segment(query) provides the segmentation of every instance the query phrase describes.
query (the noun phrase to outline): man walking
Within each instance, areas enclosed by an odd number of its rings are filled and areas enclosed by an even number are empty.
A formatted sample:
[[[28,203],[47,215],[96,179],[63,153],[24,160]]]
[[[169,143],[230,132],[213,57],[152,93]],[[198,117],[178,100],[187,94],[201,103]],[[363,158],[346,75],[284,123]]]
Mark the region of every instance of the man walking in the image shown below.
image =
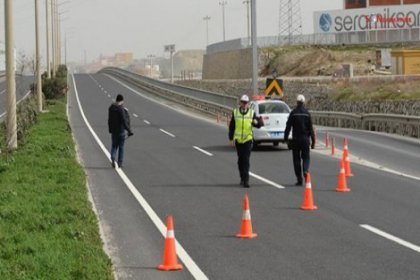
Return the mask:
[[[303,186],[302,171],[306,181],[306,176],[309,171],[310,161],[310,145],[313,150],[315,146],[315,139],[311,116],[310,114],[304,106],[305,98],[303,95],[297,95],[297,106],[290,114],[286,125],[285,136],[286,143],[288,140],[289,134],[292,128],[293,139],[290,143],[293,151],[293,159],[294,169],[297,180],[296,186]]]
[[[132,136],[133,134],[130,127],[130,120],[129,115],[127,109],[123,107],[123,97],[121,94],[117,94],[116,102],[109,107],[108,114],[108,121],[109,133],[111,133],[112,138],[111,157],[112,167],[115,168],[116,154],[118,150],[118,167],[122,168],[123,161],[124,157],[124,145],[126,137],[125,131],[128,131],[128,136]]]
[[[249,102],[249,98],[247,95],[243,95],[240,100],[240,107],[233,110],[232,116],[229,127],[229,138],[232,146],[236,147],[238,158],[238,166],[240,177],[240,185],[246,188],[250,188],[249,181],[250,157],[252,147],[253,137],[253,133],[252,126],[258,127],[258,128],[262,126],[262,120],[256,117],[255,112],[247,106]]]

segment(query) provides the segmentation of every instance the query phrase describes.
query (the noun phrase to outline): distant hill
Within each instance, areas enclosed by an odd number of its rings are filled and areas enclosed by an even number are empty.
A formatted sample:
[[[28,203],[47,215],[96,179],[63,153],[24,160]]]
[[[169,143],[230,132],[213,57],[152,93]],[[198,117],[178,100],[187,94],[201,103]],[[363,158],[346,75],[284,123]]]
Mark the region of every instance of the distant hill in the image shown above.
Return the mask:
[[[342,64],[353,64],[354,75],[364,75],[368,73],[369,69],[376,61],[376,47],[352,47],[348,46],[338,47],[308,46],[301,47],[267,48],[262,50],[261,55],[263,66],[261,72],[261,76],[270,75],[275,68],[279,75],[286,76],[331,76],[338,72],[342,69]]]

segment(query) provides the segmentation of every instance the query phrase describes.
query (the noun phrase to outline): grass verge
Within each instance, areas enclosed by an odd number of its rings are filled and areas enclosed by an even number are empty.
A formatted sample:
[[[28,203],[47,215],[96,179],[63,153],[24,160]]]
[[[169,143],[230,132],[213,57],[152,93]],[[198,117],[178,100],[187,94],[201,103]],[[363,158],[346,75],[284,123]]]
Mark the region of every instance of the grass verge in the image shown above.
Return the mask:
[[[38,123],[30,130],[23,147],[8,157],[1,155],[0,170],[0,279],[113,279],[111,261],[103,250],[98,228],[98,223],[87,197],[86,180],[83,170],[76,160],[76,154],[70,128],[65,114],[66,106],[63,98],[52,103],[48,108],[49,112],[41,115]]]

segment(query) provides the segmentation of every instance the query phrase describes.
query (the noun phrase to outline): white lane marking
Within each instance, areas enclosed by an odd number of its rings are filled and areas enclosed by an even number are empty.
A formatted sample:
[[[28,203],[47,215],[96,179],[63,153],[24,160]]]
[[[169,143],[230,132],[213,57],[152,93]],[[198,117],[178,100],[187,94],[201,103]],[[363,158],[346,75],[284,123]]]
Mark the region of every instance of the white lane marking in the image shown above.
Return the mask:
[[[106,95],[108,93],[105,89],[104,92]]]
[[[420,246],[418,246],[392,235],[385,232],[369,225],[365,224],[361,224],[360,226],[365,229],[383,237],[401,245],[408,248],[420,253]]]
[[[213,156],[213,154],[202,149],[196,146],[193,146],[193,148],[201,152],[202,153],[203,153],[209,156]]]
[[[108,94],[108,97],[111,98],[111,95]]]
[[[171,137],[175,138],[175,135],[163,129],[160,129],[160,131],[166,134]]]
[[[6,89],[4,89],[4,90],[0,92],[0,95],[4,94],[6,91]]]
[[[139,203],[143,208],[162,235],[164,237],[166,237],[166,227],[162,221],[156,213],[134,185],[122,169],[117,168],[116,171],[124,182],[133,195]],[[207,277],[185,250],[180,243],[176,239],[176,249],[179,257],[188,269],[195,279],[208,279]],[[78,96],[78,92],[73,74],[72,77],[76,98],[81,115],[87,126],[92,135],[110,162],[110,155],[107,149],[94,131],[87,119],[85,115]]]
[[[250,172],[249,171],[249,175],[267,184],[279,189],[285,189],[285,187],[276,183],[272,181],[262,177],[254,173]]]
[[[143,122],[149,125],[151,124],[149,121],[145,120]]]
[[[133,116],[137,118],[138,118],[138,115],[134,113],[133,112]]]

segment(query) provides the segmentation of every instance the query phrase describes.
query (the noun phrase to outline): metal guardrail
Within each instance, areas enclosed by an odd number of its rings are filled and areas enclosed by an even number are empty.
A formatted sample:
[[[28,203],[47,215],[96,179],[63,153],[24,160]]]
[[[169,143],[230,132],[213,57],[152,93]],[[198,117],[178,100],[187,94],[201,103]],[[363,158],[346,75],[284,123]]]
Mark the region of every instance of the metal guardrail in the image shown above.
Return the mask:
[[[349,128],[390,133],[413,137],[420,138],[420,117],[418,116],[387,114],[377,114],[379,113],[357,115],[356,114],[337,112],[329,112],[315,111],[311,113],[315,124],[326,126]]]
[[[180,93],[184,95],[206,101],[231,107],[235,107],[238,103],[237,98],[230,96],[202,90],[186,87],[180,86],[175,84],[163,82],[158,80],[143,76],[118,68],[113,67],[109,67],[101,70],[100,72],[112,74],[117,73],[125,75],[145,84],[152,85],[159,89]]]
[[[116,68],[105,68],[99,72],[112,75],[148,92],[174,102],[183,104],[189,107],[204,113],[223,118],[230,117],[233,107],[237,106],[236,98],[231,98],[210,92],[201,91],[176,85],[169,84],[138,75],[131,72]],[[364,114],[360,115],[351,113],[324,111],[311,111],[312,117],[315,124],[325,126],[366,130],[398,134],[405,136],[415,137],[420,138],[420,117],[416,116],[387,114]],[[232,103],[228,106],[224,104],[227,100],[231,100]]]
[[[236,98],[225,96],[223,97],[219,94],[213,94],[210,92],[199,91],[188,88],[165,83],[135,74],[131,72],[116,68],[105,68],[98,72],[111,75],[154,95],[158,96],[177,103],[183,104],[197,111],[214,116],[218,116],[221,118],[229,118],[232,112],[232,108],[236,106]],[[226,103],[226,101],[235,102],[235,106],[229,106],[213,101],[214,100]],[[192,94],[195,92],[199,92],[202,94]]]

